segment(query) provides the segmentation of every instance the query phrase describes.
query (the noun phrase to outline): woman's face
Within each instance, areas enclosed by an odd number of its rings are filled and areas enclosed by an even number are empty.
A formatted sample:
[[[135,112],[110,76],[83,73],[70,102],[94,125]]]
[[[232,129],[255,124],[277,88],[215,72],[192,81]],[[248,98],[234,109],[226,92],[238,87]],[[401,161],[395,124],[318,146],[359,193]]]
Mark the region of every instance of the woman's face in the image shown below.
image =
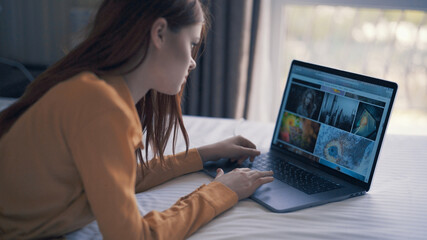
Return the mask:
[[[200,40],[202,28],[202,22],[182,28],[178,32],[174,32],[168,29],[165,34],[165,44],[158,56],[158,65],[157,78],[153,87],[157,91],[165,94],[172,95],[179,93],[184,82],[185,82],[190,70],[194,69],[197,65],[192,57],[192,49]]]
[[[307,106],[311,103],[313,99],[313,95],[310,93],[309,92],[306,96],[304,104],[306,105],[304,106]]]

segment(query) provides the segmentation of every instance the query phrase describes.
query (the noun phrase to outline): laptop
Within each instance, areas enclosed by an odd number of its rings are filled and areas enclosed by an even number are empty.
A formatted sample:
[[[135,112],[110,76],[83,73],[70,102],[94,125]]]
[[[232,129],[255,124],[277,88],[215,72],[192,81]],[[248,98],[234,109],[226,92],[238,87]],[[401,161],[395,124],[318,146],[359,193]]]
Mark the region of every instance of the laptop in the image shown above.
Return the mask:
[[[274,182],[265,184],[258,188],[250,198],[274,212],[289,212],[362,195],[369,191],[372,181],[381,146],[397,89],[396,83],[348,72],[294,60],[291,66],[278,115],[269,151],[258,156],[252,164],[248,159],[241,166],[226,159],[204,163],[204,170],[208,175],[215,177],[217,168],[222,168],[224,172],[228,172],[237,167],[247,167],[260,170],[274,170]]]

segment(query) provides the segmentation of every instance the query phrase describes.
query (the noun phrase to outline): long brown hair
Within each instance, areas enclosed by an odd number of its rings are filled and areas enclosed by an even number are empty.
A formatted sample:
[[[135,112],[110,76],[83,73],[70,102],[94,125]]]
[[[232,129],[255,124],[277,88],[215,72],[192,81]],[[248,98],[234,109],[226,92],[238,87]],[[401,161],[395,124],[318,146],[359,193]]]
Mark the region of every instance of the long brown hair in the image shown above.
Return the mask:
[[[169,29],[176,32],[183,27],[196,23],[202,14],[205,22],[202,31],[201,40],[206,37],[208,18],[207,8],[198,0],[104,0],[101,4],[95,17],[87,38],[64,57],[45,71],[34,81],[29,85],[21,98],[0,114],[0,138],[10,129],[19,117],[48,91],[57,84],[66,80],[83,71],[90,71],[100,76],[113,70],[119,69],[134,59],[139,58],[135,65],[125,71],[130,72],[139,66],[144,61],[149,45],[151,27],[155,20],[162,17],[167,20]],[[163,160],[163,155],[168,139],[173,131],[173,153],[179,128],[184,136],[188,152],[188,136],[183,123],[181,108],[181,101],[182,89],[179,94],[171,96],[150,90],[136,105],[142,126],[142,130],[146,135],[146,154],[147,158],[150,144],[153,151],[154,157],[159,156]],[[192,55],[195,60],[201,41],[193,50]],[[136,152],[138,159],[142,160],[141,151],[139,148]],[[199,12],[198,3],[203,12]]]

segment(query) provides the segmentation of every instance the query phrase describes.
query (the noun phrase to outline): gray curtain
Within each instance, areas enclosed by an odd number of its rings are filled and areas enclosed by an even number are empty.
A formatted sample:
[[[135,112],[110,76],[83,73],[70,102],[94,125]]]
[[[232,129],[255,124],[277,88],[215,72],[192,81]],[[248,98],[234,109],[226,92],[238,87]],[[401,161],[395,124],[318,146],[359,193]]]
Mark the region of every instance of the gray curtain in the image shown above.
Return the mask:
[[[208,3],[212,18],[211,28],[206,39],[203,55],[197,59],[197,68],[191,73],[184,93],[182,106],[184,114],[191,115],[215,117],[236,118],[244,117],[249,87],[250,67],[252,63],[252,55],[256,30],[256,26],[258,21],[259,1],[247,0],[215,0]]]

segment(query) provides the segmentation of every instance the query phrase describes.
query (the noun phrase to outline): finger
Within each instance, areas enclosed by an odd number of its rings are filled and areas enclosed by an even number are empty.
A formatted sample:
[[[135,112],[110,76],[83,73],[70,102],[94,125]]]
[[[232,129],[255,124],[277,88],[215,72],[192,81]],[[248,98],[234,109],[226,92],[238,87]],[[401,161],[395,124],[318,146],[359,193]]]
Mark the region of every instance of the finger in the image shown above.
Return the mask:
[[[222,176],[223,174],[224,176],[224,171],[220,168],[217,169],[217,174],[215,178],[215,179]]]
[[[247,158],[248,157],[241,157],[243,158],[239,158],[237,161],[240,166]]]
[[[258,178],[273,176],[273,171],[254,171],[254,172],[251,176],[251,177]]]
[[[239,135],[238,138],[239,136],[239,141],[240,145],[248,148],[256,149],[256,145],[249,140],[245,138],[244,137]]]
[[[245,156],[248,157],[255,157],[259,155],[260,155],[261,152],[259,150],[251,148],[243,147],[245,146],[240,146],[240,154]]]
[[[262,177],[257,179],[254,183],[255,187],[257,188],[264,184],[271,182],[275,181],[274,180],[274,177],[268,176],[266,177]]]
[[[231,171],[245,171],[243,172],[251,171],[251,169],[247,168],[236,168]]]

